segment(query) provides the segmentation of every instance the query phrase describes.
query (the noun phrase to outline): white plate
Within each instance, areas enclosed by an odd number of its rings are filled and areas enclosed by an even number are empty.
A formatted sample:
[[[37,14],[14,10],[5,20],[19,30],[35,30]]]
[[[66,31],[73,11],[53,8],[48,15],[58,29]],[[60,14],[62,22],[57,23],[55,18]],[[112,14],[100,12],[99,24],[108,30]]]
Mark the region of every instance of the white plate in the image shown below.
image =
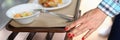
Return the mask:
[[[59,5],[56,7],[49,8],[43,7],[42,8],[46,10],[53,10],[63,8],[71,4],[72,2],[72,0],[63,0],[63,4]],[[35,0],[31,3],[35,3],[39,4],[38,1],[39,0]],[[42,6],[42,5],[41,4],[41,6]]]

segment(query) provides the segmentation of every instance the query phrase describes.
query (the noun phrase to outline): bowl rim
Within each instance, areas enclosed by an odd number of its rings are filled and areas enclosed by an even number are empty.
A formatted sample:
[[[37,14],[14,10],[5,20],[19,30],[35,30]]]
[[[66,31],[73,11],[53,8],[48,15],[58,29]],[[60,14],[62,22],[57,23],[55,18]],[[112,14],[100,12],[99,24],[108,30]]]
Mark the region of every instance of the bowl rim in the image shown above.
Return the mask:
[[[24,3],[26,4],[21,4],[14,6],[10,8],[6,11],[6,15],[8,18],[15,19],[23,19],[35,16],[36,15],[41,13],[33,13],[34,11],[34,9],[26,10],[24,11],[32,12],[32,15],[24,17],[19,18],[15,18],[12,16],[8,16],[8,14],[9,10],[13,10],[12,9],[22,5],[32,5],[30,4],[37,6],[35,5],[40,6],[38,4],[28,3]],[[37,9],[39,8],[34,8]],[[24,12],[23,10],[22,12]],[[12,15],[14,15],[13,13]],[[19,13],[19,12],[18,11],[18,13]],[[16,13],[15,12],[15,14],[16,14]]]

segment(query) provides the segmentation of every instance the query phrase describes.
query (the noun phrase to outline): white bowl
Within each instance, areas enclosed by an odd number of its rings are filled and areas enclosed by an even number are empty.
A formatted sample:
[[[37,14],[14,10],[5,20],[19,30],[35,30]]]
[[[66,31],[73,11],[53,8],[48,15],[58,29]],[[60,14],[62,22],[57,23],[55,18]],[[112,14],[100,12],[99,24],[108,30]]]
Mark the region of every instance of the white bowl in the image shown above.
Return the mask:
[[[40,4],[36,4],[28,3],[27,4],[23,4],[15,6],[9,9],[6,13],[6,15],[10,18],[14,19],[16,21],[21,24],[27,24],[31,23],[38,14],[41,14],[39,13],[34,13],[33,10],[36,9],[40,9],[42,7],[38,5]],[[33,15],[21,18],[14,18],[14,15],[17,13],[26,12],[24,11],[33,12]]]

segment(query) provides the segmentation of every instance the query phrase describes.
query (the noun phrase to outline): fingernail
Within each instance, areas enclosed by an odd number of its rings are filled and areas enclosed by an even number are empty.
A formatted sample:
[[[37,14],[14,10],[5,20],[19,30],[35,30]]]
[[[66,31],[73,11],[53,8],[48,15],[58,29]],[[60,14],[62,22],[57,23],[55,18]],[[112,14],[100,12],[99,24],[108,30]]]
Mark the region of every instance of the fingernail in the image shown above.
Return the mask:
[[[67,31],[68,29],[68,27],[64,27],[66,28],[63,30]]]
[[[71,37],[71,33],[69,33],[67,35],[69,39]]]
[[[73,38],[74,36],[74,34],[70,33],[68,33],[68,38]]]
[[[84,37],[82,37],[82,40],[84,40]]]

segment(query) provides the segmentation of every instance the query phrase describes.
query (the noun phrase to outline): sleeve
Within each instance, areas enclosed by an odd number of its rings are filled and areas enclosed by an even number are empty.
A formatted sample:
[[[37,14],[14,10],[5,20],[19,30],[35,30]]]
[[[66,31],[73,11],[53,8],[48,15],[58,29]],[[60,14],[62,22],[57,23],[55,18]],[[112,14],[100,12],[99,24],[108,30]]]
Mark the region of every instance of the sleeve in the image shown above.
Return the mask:
[[[119,14],[120,12],[120,0],[103,0],[98,6],[98,8],[108,15],[108,16],[113,17]]]

